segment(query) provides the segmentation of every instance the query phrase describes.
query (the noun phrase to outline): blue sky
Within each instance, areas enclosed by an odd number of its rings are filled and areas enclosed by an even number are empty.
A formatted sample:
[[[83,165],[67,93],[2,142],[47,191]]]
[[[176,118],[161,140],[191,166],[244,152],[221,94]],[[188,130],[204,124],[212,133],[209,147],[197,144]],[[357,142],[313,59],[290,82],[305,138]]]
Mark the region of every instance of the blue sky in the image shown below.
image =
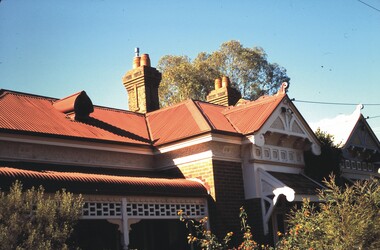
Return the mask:
[[[161,57],[168,54],[177,55],[187,55],[193,59],[201,51],[211,52],[217,50],[222,42],[238,39],[245,47],[261,46],[266,51],[270,62],[275,62],[286,68],[291,79],[289,96],[298,100],[325,102],[380,104],[380,0],[307,0],[261,0],[232,1],[228,0],[174,1],[157,1],[139,0],[131,1],[67,0],[63,1],[41,0],[1,0],[0,5],[0,88],[60,98],[84,89],[96,105],[127,109],[127,94],[121,82],[122,75],[131,68],[135,47],[140,47],[140,52],[150,54],[153,67]],[[314,123],[324,118],[331,118],[340,114],[351,114],[356,106],[320,105],[294,102],[308,123]],[[365,105],[362,115],[373,117],[380,116],[380,106]],[[375,133],[380,138],[380,118],[367,119]]]

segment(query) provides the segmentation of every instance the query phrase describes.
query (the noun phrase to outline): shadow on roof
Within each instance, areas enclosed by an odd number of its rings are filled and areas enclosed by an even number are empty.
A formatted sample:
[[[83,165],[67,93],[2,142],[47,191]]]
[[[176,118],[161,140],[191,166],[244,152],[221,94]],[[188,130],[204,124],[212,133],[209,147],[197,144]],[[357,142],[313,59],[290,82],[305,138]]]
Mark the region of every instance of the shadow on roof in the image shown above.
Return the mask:
[[[92,117],[87,117],[87,118],[76,120],[79,122],[96,127],[104,130],[111,133],[115,134],[119,136],[125,137],[138,141],[151,144],[151,139],[145,138],[130,132],[122,129],[110,124]]]

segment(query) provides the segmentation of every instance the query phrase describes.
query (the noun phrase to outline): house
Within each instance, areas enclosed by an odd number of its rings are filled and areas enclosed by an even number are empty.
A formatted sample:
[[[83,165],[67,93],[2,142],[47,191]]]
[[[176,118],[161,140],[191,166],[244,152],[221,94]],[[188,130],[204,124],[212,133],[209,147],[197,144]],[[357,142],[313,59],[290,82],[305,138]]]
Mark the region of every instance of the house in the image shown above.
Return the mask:
[[[360,111],[365,107],[359,103],[354,111],[354,112],[348,115],[342,114],[334,118],[322,120],[321,122],[313,125],[315,127],[329,134],[334,136],[334,143],[341,150],[340,169],[340,174],[343,179],[351,183],[357,180],[362,180],[380,176],[378,172],[380,165],[380,142],[366,120]]]
[[[61,188],[84,195],[85,203],[78,231],[82,249],[106,248],[187,249],[186,230],[178,219],[177,211],[182,210],[191,218],[210,217],[208,226],[221,238],[230,230],[240,231],[238,215],[240,206],[245,206],[249,217],[253,222],[254,234],[265,240],[276,240],[276,231],[283,231],[285,227],[284,214],[291,204],[301,201],[304,196],[316,201],[315,189],[321,187],[318,183],[304,175],[304,151],[320,154],[320,145],[315,135],[286,93],[288,85],[284,82],[276,95],[262,97],[254,101],[242,101],[237,91],[231,88],[227,77],[215,80],[215,90],[211,91],[206,102],[190,99],[170,107],[159,109],[158,94],[161,73],[151,66],[149,56],[136,53],[133,62],[133,68],[123,76],[122,81],[128,93],[129,111],[94,105],[84,90],[60,99],[7,90],[0,90],[0,185],[4,191],[16,180],[20,180],[26,187],[43,185],[48,192],[53,192]]]

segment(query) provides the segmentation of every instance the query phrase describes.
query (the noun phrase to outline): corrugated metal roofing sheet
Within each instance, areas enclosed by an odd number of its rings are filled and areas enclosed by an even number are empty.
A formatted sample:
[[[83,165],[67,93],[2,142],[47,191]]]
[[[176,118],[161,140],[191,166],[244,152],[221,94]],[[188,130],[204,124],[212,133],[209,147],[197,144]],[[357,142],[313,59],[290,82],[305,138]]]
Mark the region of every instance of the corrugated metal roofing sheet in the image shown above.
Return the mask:
[[[88,188],[80,189],[83,190],[101,192],[103,191],[128,194],[161,195],[203,196],[207,196],[207,190],[200,182],[183,179],[175,179],[155,178],[139,177],[121,176],[72,172],[41,171],[27,170],[1,166],[0,169],[0,179],[4,182],[13,182],[20,179],[23,184],[25,180],[30,185],[32,181],[37,185],[53,182],[55,187],[59,189],[66,186],[77,185],[82,185]]]
[[[151,139],[152,139],[155,145],[163,144],[188,137],[206,132],[211,131],[211,127],[209,126],[207,122],[198,109],[193,100],[188,100],[171,107],[159,110],[146,114],[147,121],[151,135]]]
[[[266,121],[286,95],[267,96],[251,102],[235,107],[226,107],[198,101],[188,100],[173,106],[148,113],[145,115],[127,111],[95,106],[94,111],[84,120],[72,120],[64,113],[56,109],[53,104],[57,99],[9,91],[4,91],[0,98],[0,129],[64,136],[129,143],[144,145],[160,145],[211,131],[218,131],[241,134],[248,134],[256,132]]]
[[[53,104],[56,99],[6,91],[0,98],[0,127],[3,129],[36,133],[84,138],[131,143],[140,144],[150,144],[150,141],[144,115],[119,110],[100,107],[94,107],[94,111],[88,120],[82,121],[74,121],[70,119],[63,113],[53,107]]]
[[[205,102],[196,101],[196,103],[199,107],[202,112],[208,120],[211,125],[212,125],[213,129],[221,131],[228,132],[237,133],[237,132],[229,121],[222,112],[226,109],[226,107]]]
[[[225,116],[233,125],[237,130],[239,132],[243,134],[250,134],[255,132],[259,130],[264,124],[270,116],[286,95],[279,95],[277,96],[266,96],[262,97],[255,101],[250,102],[236,107],[232,107],[224,111]]]

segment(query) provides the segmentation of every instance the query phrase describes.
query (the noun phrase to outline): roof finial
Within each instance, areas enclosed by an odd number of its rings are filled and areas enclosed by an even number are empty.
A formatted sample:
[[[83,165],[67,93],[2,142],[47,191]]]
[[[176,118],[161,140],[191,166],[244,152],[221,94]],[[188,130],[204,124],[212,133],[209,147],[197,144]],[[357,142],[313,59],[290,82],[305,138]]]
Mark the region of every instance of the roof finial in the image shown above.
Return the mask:
[[[135,49],[135,57],[139,57],[139,49],[137,46]]]
[[[286,94],[287,90],[289,87],[289,83],[287,82],[283,82],[281,85],[281,86],[276,95],[285,94]]]

